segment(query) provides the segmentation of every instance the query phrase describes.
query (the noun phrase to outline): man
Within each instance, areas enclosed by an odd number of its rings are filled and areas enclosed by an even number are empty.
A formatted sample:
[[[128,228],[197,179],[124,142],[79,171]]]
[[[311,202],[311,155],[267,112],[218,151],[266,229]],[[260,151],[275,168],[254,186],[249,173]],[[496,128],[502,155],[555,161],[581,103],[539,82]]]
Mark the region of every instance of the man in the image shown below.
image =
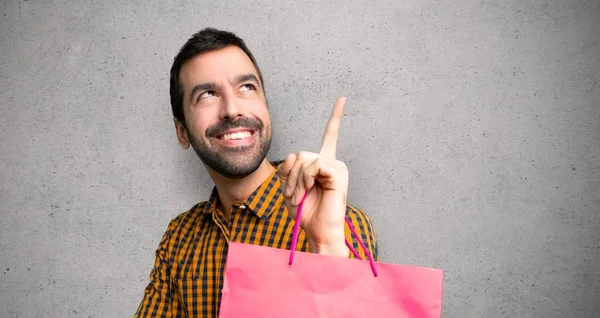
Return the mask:
[[[135,317],[218,317],[228,242],[234,241],[289,250],[296,209],[307,190],[300,224],[302,229],[299,239],[299,250],[340,257],[353,257],[345,243],[346,238],[367,259],[343,221],[347,216],[373,256],[377,259],[377,244],[370,220],[363,212],[346,203],[348,180],[348,172],[344,163],[335,159],[337,136],[345,100],[341,97],[336,103],[324,135],[321,153],[302,152],[290,155],[282,162],[270,162],[265,158],[271,143],[271,127],[262,75],[255,59],[242,40],[232,33],[206,28],[196,34],[181,48],[171,68],[170,91],[175,128],[180,145],[185,149],[192,147],[204,164],[215,185],[209,200],[198,204],[171,221],[156,251],[156,259],[143,298]]]

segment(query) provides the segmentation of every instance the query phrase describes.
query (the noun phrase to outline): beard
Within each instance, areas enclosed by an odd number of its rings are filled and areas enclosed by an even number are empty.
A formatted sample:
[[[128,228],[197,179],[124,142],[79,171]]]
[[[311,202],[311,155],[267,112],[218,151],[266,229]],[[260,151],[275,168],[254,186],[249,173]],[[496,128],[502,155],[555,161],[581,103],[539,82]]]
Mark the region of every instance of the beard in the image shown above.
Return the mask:
[[[272,134],[270,126],[265,127],[260,119],[243,118],[233,121],[227,117],[226,119],[215,125],[208,128],[205,133],[206,139],[199,138],[188,130],[190,142],[194,150],[203,163],[221,175],[228,178],[243,178],[254,172],[260,165],[268,153],[271,144]],[[231,148],[227,148],[219,151],[210,144],[209,138],[217,136],[226,130],[240,127],[252,129],[257,136],[256,141],[253,145],[242,146]]]

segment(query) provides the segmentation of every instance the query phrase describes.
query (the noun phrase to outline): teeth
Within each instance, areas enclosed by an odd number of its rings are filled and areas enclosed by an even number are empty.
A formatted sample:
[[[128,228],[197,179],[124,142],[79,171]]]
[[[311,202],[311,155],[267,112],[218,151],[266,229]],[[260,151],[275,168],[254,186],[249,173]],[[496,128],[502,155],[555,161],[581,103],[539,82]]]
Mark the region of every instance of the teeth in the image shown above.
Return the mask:
[[[222,138],[224,140],[236,140],[245,139],[251,136],[251,133],[248,131],[241,131],[243,132],[239,132],[227,134],[223,135]]]

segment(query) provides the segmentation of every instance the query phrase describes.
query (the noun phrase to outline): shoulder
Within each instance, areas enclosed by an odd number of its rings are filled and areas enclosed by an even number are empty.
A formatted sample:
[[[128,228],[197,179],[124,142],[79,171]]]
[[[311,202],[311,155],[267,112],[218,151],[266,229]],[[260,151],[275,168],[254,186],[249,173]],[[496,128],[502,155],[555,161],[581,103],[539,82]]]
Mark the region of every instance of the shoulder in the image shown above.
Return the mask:
[[[361,209],[347,203],[346,210],[346,216],[350,222],[355,228],[357,231],[373,236],[373,239],[375,239],[374,228],[370,218],[367,213],[362,210]]]
[[[378,260],[378,246],[376,233],[370,218],[364,211],[352,205],[347,204],[346,211],[346,217],[358,235],[360,235],[361,239],[367,247],[375,260]],[[357,249],[359,249],[359,245],[352,233],[349,227],[346,227],[345,232],[347,238],[352,238],[353,246]],[[366,258],[364,251],[360,250],[361,255]]]
[[[367,222],[370,224],[371,222],[369,216],[361,209],[350,204],[347,204],[346,209],[346,215],[354,224],[354,220],[359,221]]]
[[[188,232],[189,229],[194,226],[197,221],[202,215],[207,204],[207,202],[205,201],[197,204],[188,210],[182,213],[171,219],[168,225],[164,236],[163,241],[167,240],[170,241],[177,238],[182,233]]]

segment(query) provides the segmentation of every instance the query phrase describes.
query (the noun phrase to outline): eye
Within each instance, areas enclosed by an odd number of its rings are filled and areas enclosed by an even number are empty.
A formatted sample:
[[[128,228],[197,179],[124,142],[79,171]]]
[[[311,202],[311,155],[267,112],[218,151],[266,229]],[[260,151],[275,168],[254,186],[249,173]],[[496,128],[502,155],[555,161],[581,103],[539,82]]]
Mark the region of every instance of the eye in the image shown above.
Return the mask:
[[[255,86],[253,84],[247,83],[248,84],[244,84],[240,87],[240,91],[245,91],[256,90]]]
[[[202,93],[198,96],[197,100],[209,98],[214,96],[215,94],[215,92],[213,91],[207,91]]]

